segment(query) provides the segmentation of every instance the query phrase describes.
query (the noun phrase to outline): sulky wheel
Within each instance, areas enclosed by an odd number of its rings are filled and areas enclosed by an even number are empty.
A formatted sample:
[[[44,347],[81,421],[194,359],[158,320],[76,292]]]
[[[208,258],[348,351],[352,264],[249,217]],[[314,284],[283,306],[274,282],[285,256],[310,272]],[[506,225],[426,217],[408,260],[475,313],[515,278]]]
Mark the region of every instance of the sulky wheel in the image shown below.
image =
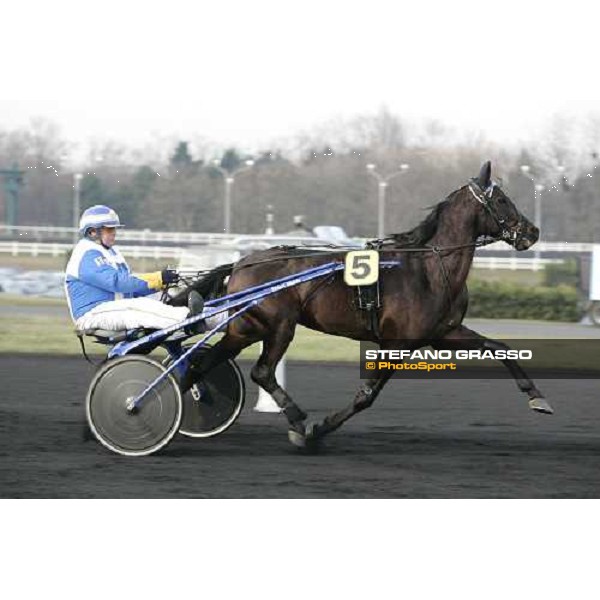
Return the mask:
[[[183,397],[183,415],[179,431],[184,435],[197,438],[205,438],[214,436],[223,432],[233,424],[243,409],[245,398],[245,386],[243,377],[237,365],[232,358],[214,367],[200,379],[196,380],[192,389],[186,392]],[[210,350],[209,346],[198,348],[194,354],[198,357]],[[170,362],[170,357],[165,364]]]
[[[137,407],[130,411],[127,404],[149,386],[152,382],[165,373],[166,368],[159,363],[145,356],[132,355],[109,361],[98,372],[91,383],[86,400],[86,407],[88,422],[92,431],[101,443],[111,450],[122,455],[135,456],[147,455],[157,451],[170,441],[179,428],[182,414],[182,402],[180,389],[172,374],[168,375],[142,398]]]

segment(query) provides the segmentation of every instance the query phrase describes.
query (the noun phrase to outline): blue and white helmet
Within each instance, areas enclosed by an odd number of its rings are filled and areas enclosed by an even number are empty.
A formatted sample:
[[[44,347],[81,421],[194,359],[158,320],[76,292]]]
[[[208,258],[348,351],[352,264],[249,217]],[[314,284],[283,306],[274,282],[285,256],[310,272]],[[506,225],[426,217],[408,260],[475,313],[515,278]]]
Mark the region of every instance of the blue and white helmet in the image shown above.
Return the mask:
[[[109,207],[104,205],[95,205],[85,210],[80,218],[79,229],[80,234],[85,235],[89,229],[93,228],[110,227],[122,227],[117,213]]]

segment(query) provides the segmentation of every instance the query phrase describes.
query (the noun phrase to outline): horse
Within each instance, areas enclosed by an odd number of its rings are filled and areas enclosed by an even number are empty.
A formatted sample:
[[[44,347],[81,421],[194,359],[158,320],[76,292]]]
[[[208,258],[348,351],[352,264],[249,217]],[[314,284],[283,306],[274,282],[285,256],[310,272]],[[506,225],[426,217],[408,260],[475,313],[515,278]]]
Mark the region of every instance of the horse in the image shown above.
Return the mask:
[[[200,377],[218,363],[236,356],[245,348],[259,341],[263,342],[262,354],[251,370],[251,380],[271,394],[287,419],[289,440],[295,445],[302,448],[320,441],[350,418],[373,404],[392,374],[389,370],[378,371],[359,388],[352,402],[342,410],[327,415],[322,421],[306,424],[307,414],[277,382],[274,370],[291,343],[297,324],[328,334],[377,343],[384,350],[416,349],[430,344],[435,350],[459,346],[466,349],[509,350],[507,345],[480,335],[462,324],[468,305],[467,279],[476,247],[485,242],[503,240],[519,251],[528,249],[538,240],[539,231],[519,210],[498,184],[492,180],[491,164],[489,160],[482,166],[479,174],[435,206],[423,222],[409,232],[392,235],[376,244],[382,260],[395,259],[399,266],[380,270],[381,305],[377,315],[376,327],[370,327],[361,311],[354,306],[353,289],[344,283],[341,273],[286,289],[268,297],[228,325],[224,337],[192,368],[190,377]],[[189,287],[204,293],[213,290],[229,276],[226,291],[230,294],[343,257],[343,253],[282,247],[252,253],[234,264],[225,266]],[[515,360],[505,358],[504,362],[522,392],[528,395],[530,408],[537,412],[551,414],[553,410],[538,389]]]

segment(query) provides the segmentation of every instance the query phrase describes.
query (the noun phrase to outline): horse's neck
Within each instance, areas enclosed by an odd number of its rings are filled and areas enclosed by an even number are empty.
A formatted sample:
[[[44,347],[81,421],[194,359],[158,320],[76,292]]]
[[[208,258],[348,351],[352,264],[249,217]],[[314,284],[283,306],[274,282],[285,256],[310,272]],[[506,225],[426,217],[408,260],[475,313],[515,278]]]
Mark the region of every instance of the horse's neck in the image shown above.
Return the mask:
[[[429,240],[428,245],[440,247],[444,265],[454,293],[458,293],[464,286],[472,263],[475,247],[469,245],[474,243],[478,236],[476,228],[476,218],[475,207],[467,203],[456,201],[446,207],[439,220],[439,224],[434,235]],[[445,252],[444,249],[464,245],[468,247]]]
[[[474,207],[467,205],[467,209],[461,211],[458,204],[454,205],[450,204],[445,209],[440,216],[438,225],[435,232],[427,243],[430,245],[435,245],[440,247],[453,246],[473,243],[479,235],[476,228],[476,216]]]

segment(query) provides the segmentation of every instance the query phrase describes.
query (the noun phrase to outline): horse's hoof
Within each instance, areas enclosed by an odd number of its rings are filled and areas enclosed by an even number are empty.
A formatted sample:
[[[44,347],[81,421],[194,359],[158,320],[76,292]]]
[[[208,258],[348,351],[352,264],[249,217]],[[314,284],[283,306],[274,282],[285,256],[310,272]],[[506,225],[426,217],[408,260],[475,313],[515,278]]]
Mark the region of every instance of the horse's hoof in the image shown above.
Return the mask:
[[[529,405],[531,409],[537,412],[545,414],[553,414],[554,411],[547,401],[543,398],[531,398],[529,401]]]
[[[320,438],[321,436],[318,423],[312,422],[307,425],[305,433],[305,437],[308,442],[314,442]]]
[[[299,448],[305,448],[307,442],[305,433],[296,429],[288,429],[288,435],[289,441],[295,446]]]

